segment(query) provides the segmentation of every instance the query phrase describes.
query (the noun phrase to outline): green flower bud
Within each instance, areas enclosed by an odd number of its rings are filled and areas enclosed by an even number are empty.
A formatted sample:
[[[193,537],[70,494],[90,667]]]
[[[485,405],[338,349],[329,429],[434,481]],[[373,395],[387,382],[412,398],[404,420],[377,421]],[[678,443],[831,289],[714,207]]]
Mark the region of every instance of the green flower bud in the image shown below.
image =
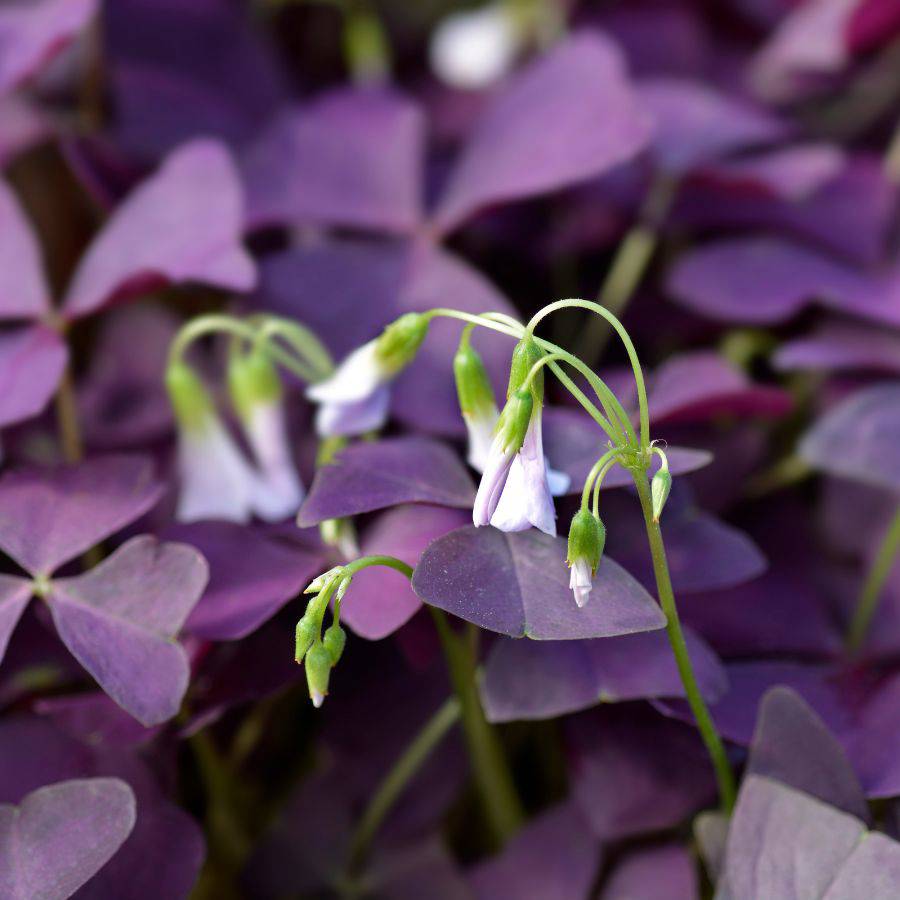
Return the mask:
[[[343,566],[335,566],[318,576],[307,586],[303,592],[305,594],[317,594],[322,591],[327,583],[342,570]]]
[[[377,340],[375,351],[376,359],[388,374],[393,375],[405,368],[414,358],[427,333],[429,320],[425,315],[418,313],[406,313],[385,328],[382,334]]]
[[[316,639],[318,634],[319,625],[314,618],[307,613],[297,623],[295,635],[295,660],[298,664],[302,662],[305,655]]]
[[[246,419],[257,404],[276,402],[282,397],[282,388],[281,381],[276,370],[264,352],[260,350],[254,350],[249,353],[234,355],[230,361],[228,371],[228,385],[233,406],[240,417]]]
[[[333,623],[325,632],[323,636],[323,644],[330,656],[332,662],[332,666],[336,665],[340,659],[346,643],[346,634],[339,624]]]
[[[513,452],[518,452],[522,445],[531,419],[534,407],[534,401],[531,391],[516,391],[510,396],[501,413],[496,426],[496,434],[501,437],[504,451]]]
[[[330,673],[332,666],[332,659],[331,655],[322,642],[317,641],[307,652],[305,665],[308,687],[311,700],[317,708],[321,706],[328,692]]]
[[[658,522],[671,489],[672,481],[672,476],[667,468],[661,468],[656,472],[651,481],[651,489],[652,511],[653,521]]]
[[[592,574],[595,574],[605,546],[606,530],[601,520],[586,509],[581,509],[574,516],[569,529],[567,563],[571,566],[581,560],[586,561],[590,566]]]
[[[453,366],[460,409],[465,416],[489,415],[494,412],[496,405],[493,389],[489,379],[481,355],[467,342],[460,345],[454,358]]]
[[[190,366],[180,360],[169,365],[165,377],[166,387],[176,416],[181,427],[188,429],[202,426],[208,417],[214,413],[214,403],[202,382]]]
[[[532,368],[544,355],[536,343],[532,338],[524,338],[516,345],[512,356],[507,394],[508,397],[520,389]],[[543,394],[543,369],[541,369],[532,381],[532,388],[536,402],[542,402]]]

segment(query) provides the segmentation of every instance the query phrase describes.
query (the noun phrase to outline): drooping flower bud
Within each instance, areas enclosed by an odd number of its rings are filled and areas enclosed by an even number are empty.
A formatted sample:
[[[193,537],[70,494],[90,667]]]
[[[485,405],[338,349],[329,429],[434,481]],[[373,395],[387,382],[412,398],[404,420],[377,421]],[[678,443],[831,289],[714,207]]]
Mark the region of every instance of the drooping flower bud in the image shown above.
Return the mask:
[[[341,570],[343,566],[335,566],[315,578],[303,591],[304,594],[317,594],[321,592],[329,581],[331,581]]]
[[[515,454],[522,447],[531,420],[534,407],[533,394],[527,390],[521,390],[511,394],[500,415],[495,429],[496,441],[498,441],[503,452]]]
[[[386,327],[376,343],[374,355],[387,374],[392,377],[404,368],[413,360],[427,333],[429,322],[428,317],[420,313],[408,313],[401,316]]]
[[[229,360],[228,375],[228,383],[231,400],[236,411],[243,421],[250,418],[257,405],[277,402],[281,399],[283,391],[280,379],[275,368],[262,350],[254,350],[245,354],[236,354]]]
[[[653,521],[658,523],[665,504],[670,493],[672,482],[672,477],[667,466],[662,467],[654,475],[651,481],[651,491],[652,511]]]
[[[307,612],[297,623],[295,634],[295,660],[298,664],[302,662],[307,652],[311,647],[317,636],[319,627],[319,623]]]
[[[324,633],[323,638],[323,644],[330,656],[332,662],[332,666],[336,665],[340,659],[346,643],[346,633],[337,623],[333,623]]]
[[[533,366],[542,358],[543,354],[533,338],[528,337],[522,339],[515,347],[512,356],[507,394],[508,397],[520,390]],[[543,397],[543,371],[541,368],[532,380],[531,385],[536,404],[541,404]]]
[[[328,692],[328,688],[332,663],[331,655],[322,642],[315,642],[306,654],[305,667],[310,698],[316,708],[321,707]]]
[[[467,429],[468,439],[468,449],[467,458],[470,465],[481,473],[485,470],[494,436],[494,430],[499,416],[493,390],[480,354],[469,343],[467,339],[460,344],[454,359],[454,373],[460,408]]]
[[[179,425],[183,429],[202,428],[209,416],[215,414],[213,401],[202,382],[190,366],[183,362],[177,361],[169,365],[165,378],[166,387]]]
[[[569,529],[567,562],[570,567],[570,585],[579,608],[585,605],[592,589],[592,582],[605,545],[606,532],[602,521],[585,509],[581,509],[573,518]]]

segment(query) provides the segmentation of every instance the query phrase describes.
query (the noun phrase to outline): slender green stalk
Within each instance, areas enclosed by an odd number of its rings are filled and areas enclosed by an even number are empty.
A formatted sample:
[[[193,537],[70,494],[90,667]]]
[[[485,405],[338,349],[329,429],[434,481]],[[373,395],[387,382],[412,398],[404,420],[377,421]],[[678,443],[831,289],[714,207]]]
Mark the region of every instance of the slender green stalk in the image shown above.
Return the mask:
[[[430,607],[460,706],[464,730],[476,782],[484,804],[488,822],[498,845],[502,846],[518,829],[524,820],[524,813],[496,731],[486,720],[480,699],[475,674],[476,662],[469,649],[468,642],[454,634],[444,613],[434,607]]]
[[[859,594],[849,626],[846,641],[847,650],[851,654],[856,654],[861,649],[879,604],[885,582],[893,567],[900,549],[900,507],[898,507],[868,572]]]
[[[430,317],[443,317],[456,319],[491,329],[515,338],[520,338],[523,334],[514,326],[497,320],[498,315],[492,314],[476,315],[449,308],[433,308],[426,314]]]
[[[76,463],[82,460],[84,455],[84,447],[78,417],[76,396],[71,370],[67,367],[64,371],[56,393],[55,402],[57,425],[60,445],[64,459],[70,463]]]
[[[615,457],[611,457],[599,471],[595,481],[593,489],[592,510],[595,517],[599,518],[599,494],[602,483],[606,475],[618,461]]]
[[[461,706],[456,696],[450,698],[436,711],[394,764],[374,793],[358,823],[350,845],[348,871],[353,872],[358,871],[365,859],[372,842],[385,818],[425,762],[460,718]]]
[[[653,183],[641,208],[637,222],[623,238],[597,295],[597,301],[617,316],[621,316],[643,277],[659,242],[659,230],[672,205],[677,188],[677,182],[669,176],[660,175]],[[597,320],[591,320],[586,324],[577,353],[591,365],[600,358],[608,340],[609,332]]]
[[[591,489],[595,483],[595,480],[599,480],[600,473],[605,469],[619,451],[619,448],[614,447],[610,449],[599,458],[590,471],[584,483],[582,492],[581,505],[581,509],[587,509],[590,497]]]
[[[722,810],[729,815],[733,808],[736,794],[734,776],[722,741],[698,686],[678,615],[660,525],[653,521],[651,498],[648,483],[644,473],[634,473],[634,479],[644,516],[660,604],[665,615],[667,632],[687,699],[704,743],[711,758],[716,776]]]

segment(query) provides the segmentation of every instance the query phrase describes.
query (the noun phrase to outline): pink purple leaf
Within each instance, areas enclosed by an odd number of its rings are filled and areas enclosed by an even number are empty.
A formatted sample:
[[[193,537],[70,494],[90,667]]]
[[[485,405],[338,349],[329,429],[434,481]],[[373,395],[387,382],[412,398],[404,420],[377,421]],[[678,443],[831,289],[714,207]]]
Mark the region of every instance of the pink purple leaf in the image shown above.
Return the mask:
[[[668,844],[631,852],[615,864],[598,896],[598,900],[634,900],[651,897],[655,900],[693,900],[700,895],[695,862],[688,850],[676,844]]]
[[[274,223],[312,224],[359,227],[404,234],[414,229],[421,219],[421,196],[424,174],[425,126],[423,114],[413,102],[388,92],[360,89],[335,91],[298,110],[283,113],[245,154],[243,163],[248,199],[248,219],[252,227]]]
[[[41,325],[0,333],[0,428],[37,415],[43,411],[56,390],[68,359],[68,352],[64,342],[57,332]]]
[[[13,900],[65,900],[87,881],[118,851],[135,825],[135,797],[127,784],[116,778],[98,778],[63,782],[39,789],[25,797],[19,807],[0,805],[0,896]]]
[[[11,636],[32,596],[32,585],[30,581],[19,577],[2,574],[0,578],[0,661],[2,661]]]
[[[38,319],[50,311],[50,290],[46,279],[40,246],[31,224],[12,189],[0,178],[0,319]]]
[[[160,543],[148,535],[130,540],[105,561],[81,576],[55,580],[48,600],[56,628],[63,642],[110,696],[144,725],[151,726],[176,715],[188,682],[188,663],[184,650],[173,640],[207,584],[208,568],[201,555],[184,544]]]
[[[0,479],[0,547],[29,573],[49,575],[58,567],[140,517],[158,501],[162,488],[154,478],[153,467],[147,458],[121,455],[96,458],[76,466],[60,466],[46,469],[34,467],[10,471]]]
[[[382,567],[374,567],[362,571],[354,577],[352,587],[342,602],[341,617],[355,633],[372,640],[380,639],[394,632],[409,620],[421,607],[421,601],[412,589],[407,578],[393,570]],[[427,505],[409,505],[396,507],[385,512],[363,535],[361,547],[363,555],[382,554],[394,556],[414,567],[424,550],[432,541],[471,522],[471,515],[468,511]]]
[[[0,11],[0,94],[8,92],[40,72],[56,55],[76,38],[93,17],[99,5],[98,0],[33,0],[25,3],[7,3]]]
[[[900,335],[870,325],[840,322],[827,323],[807,334],[782,344],[772,358],[773,365],[782,372],[807,369],[835,372],[847,370],[861,370],[882,371],[893,375],[900,372]]]
[[[498,722],[525,719],[545,719],[585,709],[600,703],[613,703],[653,697],[685,696],[667,635],[661,631],[584,641],[527,641],[499,640],[493,646],[485,663],[481,686],[482,700],[488,720]],[[690,655],[701,691],[713,703],[727,688],[727,676],[717,657],[703,640],[688,631],[686,635]]]
[[[435,213],[436,226],[446,233],[485,207],[547,192],[599,175],[634,157],[646,146],[651,131],[649,118],[641,107],[629,82],[618,47],[599,33],[582,33],[569,38],[516,76],[499,91],[476,128],[452,174]]]
[[[230,290],[247,291],[256,285],[255,264],[242,245],[243,209],[242,191],[236,168],[225,145],[204,138],[182,146],[168,156],[156,174],[137,187],[122,204],[83,256],[65,297],[64,314],[71,318],[87,315],[111,303],[170,283],[199,282]]]
[[[568,640],[619,635],[662,628],[666,622],[659,607],[634,578],[609,558],[604,556],[594,580],[590,603],[582,610],[576,606],[569,585],[565,541],[533,530],[507,534],[492,528],[467,527],[453,532],[431,544],[421,558],[413,576],[413,588],[423,601],[487,629],[514,637],[527,636],[536,640]]]
[[[412,436],[353,444],[339,453],[333,462],[319,468],[298,517],[299,524],[304,527],[329,519],[347,517],[405,503],[426,503],[463,508],[470,507],[474,499],[474,487],[468,473],[451,448],[434,440]]]

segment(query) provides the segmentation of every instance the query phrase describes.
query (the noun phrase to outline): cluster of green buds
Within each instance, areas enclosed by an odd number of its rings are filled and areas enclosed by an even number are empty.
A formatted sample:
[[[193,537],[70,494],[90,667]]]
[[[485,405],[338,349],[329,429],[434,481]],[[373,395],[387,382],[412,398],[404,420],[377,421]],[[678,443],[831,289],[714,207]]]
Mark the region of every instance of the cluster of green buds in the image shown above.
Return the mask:
[[[340,624],[340,604],[350,583],[350,577],[345,576],[343,567],[339,566],[331,569],[314,579],[303,593],[316,595],[308,602],[306,611],[297,624],[295,635],[295,662],[305,665],[309,695],[315,707],[321,707],[328,692],[331,671],[341,659],[346,642],[346,634]],[[322,632],[324,618],[332,597],[334,597],[334,611],[331,625]]]

